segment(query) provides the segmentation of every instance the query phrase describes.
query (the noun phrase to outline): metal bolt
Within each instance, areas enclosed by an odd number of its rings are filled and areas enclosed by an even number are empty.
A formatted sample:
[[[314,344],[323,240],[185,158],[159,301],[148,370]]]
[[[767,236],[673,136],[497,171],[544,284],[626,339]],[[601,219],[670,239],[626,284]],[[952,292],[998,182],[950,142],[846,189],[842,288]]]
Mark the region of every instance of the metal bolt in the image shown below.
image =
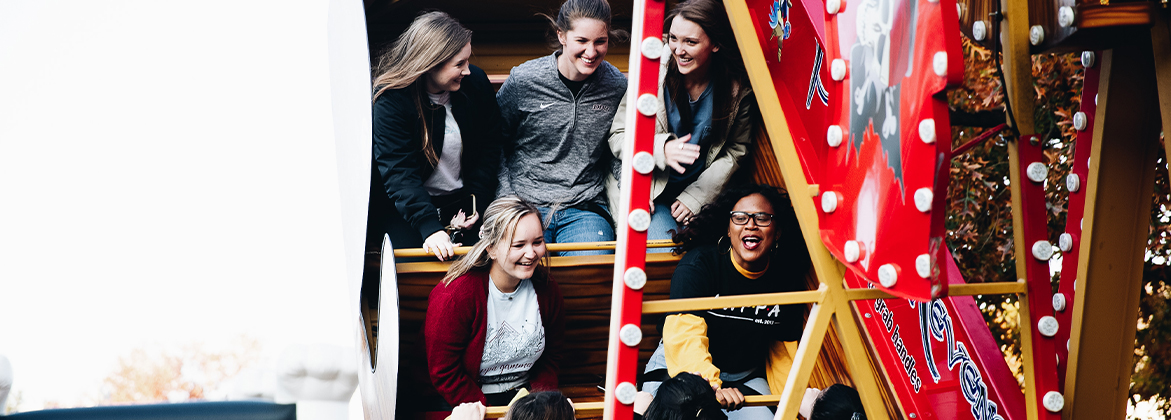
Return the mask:
[[[1045,36],[1045,31],[1043,27],[1039,25],[1035,25],[1030,28],[1029,37],[1030,43],[1035,46],[1040,44],[1044,42]]]
[[[1053,253],[1053,249],[1052,245],[1048,242],[1044,240],[1040,240],[1035,242],[1032,246],[1032,255],[1037,259],[1041,261],[1047,261],[1051,258]]]
[[[641,42],[640,50],[645,57],[652,60],[657,60],[660,58],[663,51],[663,43],[658,37],[647,37]]]
[[[827,130],[827,141],[828,145],[835,148],[839,146],[842,142],[844,136],[843,131],[841,127],[837,125],[830,125]]]
[[[921,277],[928,280],[931,276],[931,262],[929,254],[921,254],[916,257],[915,264],[917,274]]]
[[[642,335],[640,327],[633,324],[625,324],[620,330],[620,340],[624,344],[630,347],[636,347],[641,343]]]
[[[1066,178],[1066,187],[1069,192],[1078,192],[1080,189],[1080,177],[1075,173],[1070,173]]]
[[[1069,6],[1061,6],[1058,11],[1058,22],[1061,27],[1068,27],[1072,26],[1074,22],[1075,16],[1073,9]]]
[[[914,204],[918,210],[924,213],[929,213],[932,207],[933,193],[930,188],[918,188],[914,194]]]
[[[1038,331],[1040,334],[1046,337],[1051,337],[1055,336],[1059,328],[1059,322],[1052,316],[1047,315],[1040,318],[1037,325]]]
[[[933,144],[936,140],[935,123],[933,119],[929,118],[921,121],[918,128],[921,141],[927,144]]]
[[[859,242],[854,240],[850,240],[845,243],[843,251],[845,259],[849,263],[853,263],[858,261],[861,255],[861,246]]]
[[[644,115],[654,117],[659,108],[657,97],[652,94],[643,94],[638,97],[636,105],[637,110]]]
[[[645,285],[647,281],[647,276],[644,270],[638,267],[629,267],[624,274],[624,283],[630,288],[634,290],[641,290]]]
[[[649,227],[651,216],[645,209],[635,209],[628,214],[628,225],[633,229],[639,232],[645,232]]]
[[[878,270],[878,275],[880,283],[883,287],[890,288],[896,284],[898,279],[898,270],[893,264],[882,264]]]
[[[619,402],[625,405],[630,405],[634,402],[637,392],[637,390],[635,386],[629,382],[623,382],[616,386],[615,391],[615,396]]]
[[[982,41],[986,38],[987,32],[986,25],[984,21],[975,21],[972,26],[972,31],[973,38],[977,41]]]
[[[1064,406],[1064,399],[1061,393],[1054,391],[1048,391],[1043,398],[1043,405],[1046,410],[1055,413],[1061,412]]]
[[[1052,298],[1052,305],[1054,310],[1058,312],[1064,311],[1066,307],[1066,299],[1063,293],[1055,293]]]
[[[828,191],[823,193],[822,194],[821,205],[823,212],[828,213],[833,213],[836,209],[838,205],[838,200],[837,193],[833,191]]]
[[[1062,233],[1059,237],[1059,248],[1064,252],[1068,252],[1072,249],[1073,243],[1073,239],[1071,233]]]
[[[838,58],[831,61],[831,78],[836,81],[842,81],[846,74],[846,68],[845,61],[842,59]]]
[[[947,76],[948,65],[947,60],[947,56],[946,52],[936,52],[933,57],[933,69],[936,75],[942,77]]]
[[[826,10],[827,14],[831,14],[831,15],[839,13],[841,6],[841,0],[826,0]]]
[[[1083,51],[1081,55],[1081,63],[1084,67],[1088,68],[1093,67],[1096,61],[1096,56],[1095,52],[1091,51]]]
[[[1031,162],[1026,168],[1026,175],[1029,180],[1038,183],[1044,182],[1047,178],[1048,168],[1042,162]]]
[[[653,155],[644,151],[635,154],[632,161],[632,167],[637,172],[645,175],[651,173],[654,168],[654,160]]]

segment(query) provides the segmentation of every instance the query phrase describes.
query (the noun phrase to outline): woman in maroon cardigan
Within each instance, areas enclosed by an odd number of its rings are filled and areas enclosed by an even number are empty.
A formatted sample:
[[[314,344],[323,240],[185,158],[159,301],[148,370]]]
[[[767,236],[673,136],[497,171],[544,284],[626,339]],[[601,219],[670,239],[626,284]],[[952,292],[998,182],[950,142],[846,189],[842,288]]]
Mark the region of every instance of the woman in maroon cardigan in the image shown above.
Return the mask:
[[[451,405],[476,401],[495,406],[506,405],[521,387],[539,390],[555,390],[558,385],[558,362],[565,323],[563,301],[558,286],[548,275],[543,229],[537,208],[514,196],[497,199],[485,210],[485,220],[480,232],[481,239],[467,255],[453,264],[444,279],[430,294],[424,332],[430,377],[439,394]]]

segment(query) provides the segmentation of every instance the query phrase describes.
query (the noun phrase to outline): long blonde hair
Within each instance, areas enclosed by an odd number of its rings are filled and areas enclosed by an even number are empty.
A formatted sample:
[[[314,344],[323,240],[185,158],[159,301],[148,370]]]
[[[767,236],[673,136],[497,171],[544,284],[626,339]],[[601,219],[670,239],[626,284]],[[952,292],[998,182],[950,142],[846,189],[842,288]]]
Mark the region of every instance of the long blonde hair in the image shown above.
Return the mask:
[[[472,32],[464,27],[456,20],[444,12],[435,11],[419,15],[384,54],[380,56],[373,81],[374,91],[372,101],[376,101],[385,91],[416,85],[414,99],[419,118],[423,121],[422,138],[422,150],[432,166],[437,165],[438,158],[434,150],[429,126],[424,115],[424,105],[430,106],[430,102],[426,99],[425,80],[421,76],[451,59],[471,41]]]
[[[525,215],[534,214],[540,219],[539,210],[533,205],[516,196],[506,196],[493,201],[488,207],[485,212],[483,225],[480,230],[480,239],[467,254],[452,264],[442,281],[446,285],[475,268],[489,267],[492,262],[488,255],[488,249],[504,242],[510,242],[514,234],[518,223]],[[549,255],[547,251],[544,258],[538,261],[533,281],[541,280],[547,277],[547,262]]]

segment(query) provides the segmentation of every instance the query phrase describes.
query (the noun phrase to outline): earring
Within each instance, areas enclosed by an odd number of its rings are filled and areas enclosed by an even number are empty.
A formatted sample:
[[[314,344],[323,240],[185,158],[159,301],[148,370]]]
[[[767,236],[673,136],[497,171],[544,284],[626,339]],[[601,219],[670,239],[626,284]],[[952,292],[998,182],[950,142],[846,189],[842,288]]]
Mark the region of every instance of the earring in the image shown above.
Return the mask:
[[[717,241],[717,250],[719,250],[724,253],[729,252],[731,249],[731,240],[725,235],[726,236],[721,236]],[[722,243],[725,239],[729,239],[729,243],[727,247],[727,249],[723,249]]]

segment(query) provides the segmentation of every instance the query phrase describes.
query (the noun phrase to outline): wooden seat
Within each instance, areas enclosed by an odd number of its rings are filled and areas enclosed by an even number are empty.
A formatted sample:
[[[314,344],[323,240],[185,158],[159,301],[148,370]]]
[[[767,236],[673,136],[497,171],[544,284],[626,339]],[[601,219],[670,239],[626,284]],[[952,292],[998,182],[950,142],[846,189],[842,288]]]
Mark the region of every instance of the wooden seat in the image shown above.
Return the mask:
[[[603,386],[607,353],[613,276],[613,255],[551,258],[551,275],[559,284],[565,303],[567,320],[560,376],[561,391],[576,402],[602,401],[604,396],[599,386]],[[400,315],[400,361],[399,398],[400,414],[412,417],[412,403],[422,401],[434,392],[427,374],[422,331],[428,295],[445,274],[450,263],[436,262],[397,263]],[[671,277],[680,257],[667,253],[648,254],[646,270],[648,279],[644,289],[644,300],[668,299]],[[642,322],[643,340],[640,352],[640,365],[645,364],[655,349],[660,337],[654,316],[646,315]]]

